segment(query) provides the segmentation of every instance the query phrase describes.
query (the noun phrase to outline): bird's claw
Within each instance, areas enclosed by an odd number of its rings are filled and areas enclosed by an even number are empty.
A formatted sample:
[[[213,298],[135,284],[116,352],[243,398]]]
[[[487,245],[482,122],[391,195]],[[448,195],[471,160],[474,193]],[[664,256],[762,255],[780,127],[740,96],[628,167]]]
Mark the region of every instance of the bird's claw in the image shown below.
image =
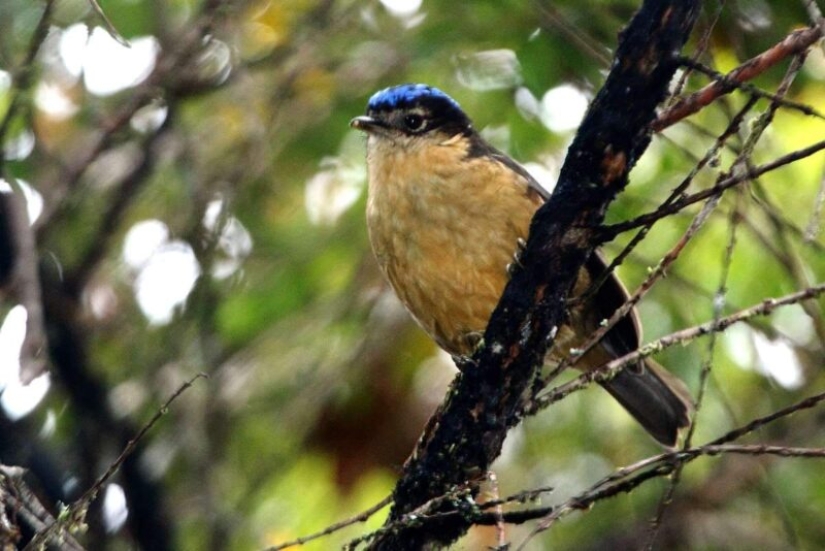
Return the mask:
[[[513,255],[513,262],[507,264],[506,268],[507,274],[511,277],[515,274],[516,270],[523,267],[521,260],[524,252],[526,248],[526,241],[519,237],[516,243],[517,245],[516,250]]]
[[[461,372],[465,372],[472,368],[476,367],[477,364],[474,359],[470,356],[460,355],[456,355],[452,357],[454,362],[456,366]]]

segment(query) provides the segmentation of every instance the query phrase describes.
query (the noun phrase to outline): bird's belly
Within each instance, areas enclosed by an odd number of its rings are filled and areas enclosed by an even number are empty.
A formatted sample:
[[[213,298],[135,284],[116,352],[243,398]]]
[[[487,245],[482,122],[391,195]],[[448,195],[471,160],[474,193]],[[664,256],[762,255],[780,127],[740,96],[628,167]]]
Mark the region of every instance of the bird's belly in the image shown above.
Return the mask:
[[[411,277],[410,281],[400,281],[393,287],[403,296],[411,312],[440,345],[452,354],[470,354],[487,325],[489,318],[501,295],[507,280],[506,266],[516,245],[514,240],[511,250],[504,249],[444,247],[436,242],[424,245],[424,249],[433,248],[432,254],[426,255],[431,261],[418,261],[417,265],[406,270]]]
[[[451,354],[469,354],[483,332],[507,282],[507,264],[512,262],[519,238],[526,238],[530,212],[526,213],[522,229],[502,221],[513,217],[513,213],[500,213],[502,217],[475,217],[465,212],[452,212],[436,202],[436,207],[412,214],[400,205],[388,213],[386,209],[368,208],[368,224],[372,246],[382,270],[398,296],[416,320],[439,345]]]

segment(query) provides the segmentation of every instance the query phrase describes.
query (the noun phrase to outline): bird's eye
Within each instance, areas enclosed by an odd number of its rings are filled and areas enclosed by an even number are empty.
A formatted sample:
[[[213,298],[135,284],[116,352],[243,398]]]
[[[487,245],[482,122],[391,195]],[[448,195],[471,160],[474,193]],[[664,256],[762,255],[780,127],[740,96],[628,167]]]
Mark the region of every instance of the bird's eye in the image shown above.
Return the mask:
[[[424,117],[418,114],[408,114],[403,118],[404,125],[407,130],[415,132],[423,130],[425,125],[425,121]]]

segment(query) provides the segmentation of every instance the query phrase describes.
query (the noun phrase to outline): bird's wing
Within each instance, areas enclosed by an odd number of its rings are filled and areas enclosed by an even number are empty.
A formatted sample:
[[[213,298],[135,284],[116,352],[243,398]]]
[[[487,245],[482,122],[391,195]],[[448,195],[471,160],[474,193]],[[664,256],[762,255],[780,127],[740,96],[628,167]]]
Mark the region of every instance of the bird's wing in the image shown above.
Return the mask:
[[[488,157],[499,162],[525,179],[528,187],[528,191],[536,194],[536,199],[543,202],[550,198],[550,192],[538,183],[532,175],[521,165],[482,139],[477,133],[473,133],[470,139],[470,146],[467,153],[469,157]]]
[[[591,299],[592,306],[587,308],[588,318],[585,322],[589,331],[595,330],[601,321],[609,318],[628,298],[628,292],[615,274],[610,275]],[[641,340],[641,327],[635,307],[630,313],[619,321],[603,339],[602,345],[613,357],[619,357],[638,348]],[[521,165],[482,140],[473,143],[471,154],[488,156],[503,164],[524,178],[527,182],[528,192],[534,193],[535,200],[543,202],[550,198],[550,193]],[[587,260],[585,268],[592,282],[606,271],[607,265],[600,251],[596,250]]]
[[[523,177],[525,178],[529,190],[536,193],[543,202],[548,200],[550,196],[550,192],[545,189],[542,185],[538,183],[532,175],[521,165],[504,154],[494,150],[490,155],[492,157]]]

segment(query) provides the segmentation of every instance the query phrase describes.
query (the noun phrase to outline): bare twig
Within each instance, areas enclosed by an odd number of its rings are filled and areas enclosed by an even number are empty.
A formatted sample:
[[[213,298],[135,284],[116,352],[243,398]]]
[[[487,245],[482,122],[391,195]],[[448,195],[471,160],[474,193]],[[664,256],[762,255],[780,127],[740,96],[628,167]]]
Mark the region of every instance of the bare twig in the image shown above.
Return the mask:
[[[721,1],[712,17],[712,19],[705,29],[698,41],[695,49],[690,59],[697,62],[707,50],[714,30],[724,10],[725,2]],[[682,93],[686,85],[691,74],[691,70],[689,66],[680,76],[678,81],[673,88],[672,96],[665,106],[668,107],[674,104],[678,101],[678,95]]]
[[[493,500],[478,504],[465,500],[466,510],[437,511],[438,503],[445,500],[456,500],[466,495],[466,487],[432,500],[412,513],[385,526],[375,532],[360,537],[347,545],[347,549],[353,549],[387,531],[395,530],[408,523],[425,524],[444,520],[457,515],[463,515],[477,525],[494,525],[501,520],[507,523],[518,524],[541,518],[541,522],[522,543],[519,549],[524,549],[526,544],[539,533],[548,529],[558,520],[575,511],[586,511],[600,500],[630,491],[651,479],[670,475],[676,469],[700,457],[710,457],[727,454],[808,458],[825,458],[825,448],[789,447],[763,444],[749,445],[735,445],[729,443],[769,424],[798,412],[815,407],[825,400],[825,392],[809,397],[769,415],[756,419],[713,440],[704,445],[656,455],[619,469],[595,483],[588,489],[556,506],[531,508],[499,514],[494,510],[501,505],[533,501],[552,488],[540,488],[519,493],[500,500]]]
[[[29,487],[23,479],[26,472],[22,467],[4,465],[0,464],[0,545],[2,549],[10,549],[6,545],[19,543],[20,534],[17,526],[13,526],[6,514],[7,510],[13,512],[14,517],[26,524],[29,529],[36,531],[44,529],[50,522],[54,522],[54,518],[42,504],[37,496]],[[69,551],[83,551],[83,547],[69,534],[65,534],[60,548]],[[11,542],[9,538],[14,538]]]
[[[668,127],[705,107],[721,96],[731,92],[745,82],[754,78],[782,60],[805,51],[818,40],[822,37],[822,28],[818,26],[809,28],[797,30],[791,33],[780,42],[768,50],[742,64],[722,78],[708,85],[704,88],[677,102],[660,115],[650,127],[657,132]]]
[[[473,524],[484,525],[497,525],[501,523],[520,524],[529,520],[540,518],[549,513],[552,508],[547,507],[505,512],[500,511],[501,506],[516,503],[524,504],[539,499],[542,495],[553,491],[553,487],[542,487],[520,492],[501,499],[495,499],[476,504],[466,501],[467,507],[461,511],[434,512],[439,505],[446,500],[455,500],[461,497],[467,497],[467,487],[463,486],[432,500],[412,513],[373,532],[356,538],[347,544],[346,549],[355,549],[360,545],[388,532],[399,528],[410,522],[429,522],[447,519],[457,515],[462,515],[471,520]]]
[[[754,192],[758,198],[757,203],[767,215],[770,223],[766,229],[766,224],[749,223],[749,227],[763,242],[771,240],[762,236],[765,230],[773,230],[777,244],[766,248],[776,257],[779,263],[795,284],[797,288],[803,288],[812,284],[811,275],[807,267],[795,250],[794,244],[789,237],[789,228],[777,214],[771,203],[763,186],[758,181],[753,185]],[[821,310],[815,302],[806,301],[799,304],[809,318],[820,341],[825,341],[825,324],[823,320]]]
[[[771,162],[751,168],[740,174],[728,178],[707,189],[685,196],[669,205],[663,206],[650,213],[638,217],[629,221],[610,225],[604,227],[605,240],[610,237],[631,229],[644,226],[652,222],[680,211],[686,207],[708,198],[723,190],[733,187],[754,179],[762,175],[825,150],[825,140],[824,140],[780,157]]]
[[[610,58],[606,53],[606,49],[600,49],[594,46],[597,42],[593,37],[587,36],[582,29],[566,20],[557,7],[550,2],[543,2],[538,4],[539,12],[544,25],[555,29],[562,35],[576,45],[583,52],[596,61],[603,67],[609,66],[610,62]]]
[[[739,168],[748,166],[753,151],[764,132],[769,126],[780,104],[801,67],[805,56],[803,52],[796,56],[779,86],[776,99],[758,119],[740,152],[732,164],[730,173],[735,173]],[[725,253],[719,287],[714,301],[713,322],[718,323],[721,317],[729,271],[736,240],[736,229],[738,221],[738,202],[730,218],[730,235]],[[680,482],[683,464],[676,467],[665,492],[661,499],[649,529],[646,549],[652,551],[664,515],[671,502],[677,486]],[[700,376],[699,400],[694,411],[693,419],[685,439],[684,448],[689,448],[696,426],[696,417],[700,408],[712,366],[717,333],[713,332],[709,337],[707,358],[703,364]],[[705,206],[709,206],[714,199],[718,200],[719,196],[714,196]],[[736,198],[741,198],[741,192]]]
[[[527,543],[539,534],[551,528],[558,520],[576,511],[587,511],[597,502],[622,493],[628,493],[650,479],[670,476],[677,466],[682,466],[699,458],[728,454],[760,456],[769,455],[783,457],[812,458],[816,459],[825,458],[825,448],[812,448],[758,445],[709,445],[658,455],[620,470],[599,482],[586,491],[553,508],[516,549],[520,551],[526,549]]]
[[[588,489],[553,509],[524,540],[518,549],[525,549],[526,544],[538,534],[550,528],[556,521],[573,512],[587,510],[598,501],[632,490],[648,480],[669,475],[677,468],[700,457],[725,454],[774,455],[782,457],[817,458],[825,457],[825,448],[807,448],[761,445],[734,445],[726,444],[766,425],[800,411],[814,407],[825,400],[825,392],[812,396],[764,417],[759,418],[720,437],[702,446],[660,454],[620,469],[600,480]]]
[[[825,293],[825,282],[795,293],[789,294],[777,299],[766,299],[754,306],[740,311],[731,315],[672,333],[608,363],[599,369],[585,373],[570,381],[536,398],[525,411],[526,414],[532,414],[562,399],[572,392],[580,390],[592,383],[608,380],[614,376],[616,371],[673,345],[689,342],[699,337],[722,331],[734,324],[771,313],[778,308],[813,298]]]
[[[757,180],[753,189],[759,195],[752,195],[762,209],[773,222],[782,227],[784,231],[792,233],[794,237],[799,238],[805,246],[816,252],[825,254],[825,245],[815,240],[812,241],[807,238],[806,231],[797,225],[795,221],[789,218],[769,196],[763,184]],[[758,224],[746,218],[744,220],[753,229],[755,233],[758,232]],[[760,234],[759,237],[768,246],[775,248],[769,241],[763,239],[764,235]],[[771,253],[777,256],[776,251],[771,250]]]
[[[824,174],[820,181],[820,185],[814,204],[813,210],[809,221],[804,231],[804,242],[815,242],[821,230],[821,224],[823,208],[825,205],[825,174]]]
[[[713,302],[713,321],[718,322],[721,317],[726,300],[728,278],[736,242],[736,232],[739,222],[739,203],[742,193],[736,195],[736,203],[731,211],[728,222],[729,230],[729,236],[723,259],[720,280]],[[700,370],[699,388],[697,392],[693,414],[684,442],[683,449],[690,448],[697,424],[697,418],[704,402],[704,398],[713,364],[717,333],[712,333],[709,338],[705,359]],[[653,551],[655,544],[664,516],[672,501],[681,479],[684,464],[680,464],[669,479],[665,494],[660,498],[657,510],[650,524],[645,547],[647,551]]]
[[[390,495],[383,499],[371,507],[354,516],[329,526],[318,532],[305,536],[300,537],[266,549],[265,551],[278,551],[291,547],[298,546],[323,537],[355,524],[366,521],[379,511],[389,505],[392,500]]]
[[[732,430],[708,443],[708,445],[722,445],[736,440],[769,424],[775,421],[797,412],[815,407],[825,399],[825,392],[823,392],[804,399],[791,405],[771,413],[765,416],[755,419],[743,426]]]
[[[787,99],[783,94],[768,92],[752,84],[746,82],[742,83],[735,82],[731,82],[731,86],[744,92],[751,96],[769,100],[775,108],[780,106],[810,116],[820,119],[825,119],[825,115],[808,104],[802,103]],[[700,63],[685,59],[684,63],[693,69],[710,77],[718,82],[723,81],[728,77]],[[797,67],[790,70],[794,73],[798,71],[804,58],[807,54],[807,49],[795,55],[792,62]]]
[[[114,25],[105,13],[97,0],[88,0],[93,10],[101,19],[108,34],[118,43],[126,47],[131,47],[130,43],[119,33]]]
[[[17,71],[18,75],[5,115],[0,123],[0,144],[5,143],[5,138],[11,124],[17,114],[21,102],[32,84],[32,77],[34,73],[34,61],[47,35],[51,20],[51,16],[54,6],[54,0],[47,0],[37,26],[32,36],[26,56],[21,66]],[[2,147],[0,147],[0,178],[5,174],[5,155]]]
[[[89,506],[96,498],[102,488],[118,470],[126,459],[130,456],[143,438],[168,411],[173,402],[199,379],[209,377],[205,374],[199,373],[181,385],[157,411],[153,416],[127,444],[115,461],[111,463],[107,469],[83,495],[61,512],[57,520],[51,523],[43,530],[37,533],[23,551],[35,551],[44,547],[54,538],[67,530],[84,524],[87,511]]]
[[[760,456],[763,455],[773,455],[781,457],[820,458],[825,457],[825,448],[814,448],[775,446],[756,444],[758,445],[708,445],[698,448],[704,455],[713,456],[723,454],[736,454]]]

